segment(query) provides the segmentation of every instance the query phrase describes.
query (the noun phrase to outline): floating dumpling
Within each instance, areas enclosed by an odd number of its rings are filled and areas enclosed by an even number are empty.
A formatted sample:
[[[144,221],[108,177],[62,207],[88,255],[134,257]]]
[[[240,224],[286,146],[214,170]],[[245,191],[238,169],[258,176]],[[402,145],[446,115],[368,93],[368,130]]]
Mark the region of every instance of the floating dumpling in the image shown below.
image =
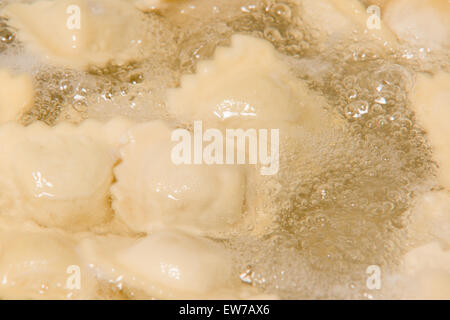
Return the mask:
[[[440,168],[440,178],[443,186],[450,190],[450,146],[449,142],[450,132],[450,128],[448,124],[448,119],[450,119],[450,108],[449,104],[450,98],[450,74],[442,72],[432,76],[420,74],[417,78],[414,90],[411,97],[412,107],[416,114],[419,122],[427,131],[434,154],[435,159],[437,160]]]
[[[403,264],[406,275],[410,276],[409,285],[413,287],[406,293],[413,299],[450,299],[450,251],[442,248],[438,242],[432,242],[409,251],[404,258]]]
[[[54,127],[49,127],[41,123],[35,123],[27,127],[12,123],[0,126],[0,148],[2,155],[0,162],[0,214],[18,218],[30,219],[44,226],[65,228],[71,230],[82,230],[106,221],[112,214],[109,202],[109,192],[113,179],[113,167],[118,158],[112,141],[118,137],[110,132],[120,132],[127,124],[116,120],[104,125],[94,121],[87,121],[78,127],[68,124],[60,124]]]
[[[117,182],[113,186],[111,190],[113,197],[113,207],[116,213],[132,230],[143,232],[149,231],[156,227],[166,226],[177,227],[201,233],[218,233],[231,230],[241,219],[245,188],[245,179],[239,166],[195,164],[175,164],[172,160],[172,149],[175,145],[171,140],[172,130],[163,122],[156,121],[136,125],[128,131],[128,142],[121,149],[121,162],[114,170]]]
[[[415,204],[412,210],[411,218],[415,220],[413,226],[417,228],[416,232],[425,235],[427,234],[432,237],[438,239],[443,243],[450,246],[450,192],[445,190],[441,191],[436,191],[428,192],[422,195],[415,200]]]
[[[0,70],[0,123],[17,120],[23,112],[27,111],[33,105],[34,93],[31,77],[25,74],[15,76],[6,70]]]
[[[0,299],[91,299],[96,295],[95,288],[96,284],[82,268],[81,260],[75,250],[75,242],[59,233],[34,230],[20,231],[12,229],[0,230]]]
[[[307,23],[313,27],[318,33],[318,40],[325,45],[325,48],[331,49],[335,43],[344,40],[353,40],[353,38],[360,40],[368,40],[379,46],[395,45],[397,41],[395,36],[389,28],[385,25],[381,19],[382,12],[367,10],[361,2],[357,0],[306,0],[302,2],[303,16]]]
[[[277,127],[282,123],[300,124],[309,128],[321,127],[326,116],[323,109],[323,101],[311,93],[303,82],[295,78],[290,72],[287,64],[268,41],[244,35],[233,35],[231,47],[217,47],[213,60],[198,62],[196,74],[183,76],[181,80],[181,88],[169,90],[167,101],[169,110],[174,116],[183,121],[191,123],[195,120],[201,120],[211,126],[247,128],[252,127],[263,127],[270,128]]]
[[[176,0],[135,0],[134,5],[135,3],[136,8],[144,12],[149,12],[163,8],[167,7],[168,4],[172,2],[176,2]]]
[[[63,0],[51,1],[41,0],[29,4],[23,3],[12,3],[7,6],[4,13],[9,19],[10,25],[17,29],[18,38],[26,44],[40,51],[43,57],[49,59],[50,63],[61,64],[65,66],[86,68],[90,63],[101,67],[110,62],[122,64],[131,60],[140,58],[145,51],[145,47],[147,34],[146,29],[145,16],[130,3],[122,0]]]
[[[450,4],[448,0],[388,0],[383,10],[384,14],[383,19],[386,23],[397,35],[401,39],[417,46],[425,46],[426,49],[440,49],[449,48],[450,44]]]
[[[139,298],[176,299],[211,299],[238,298],[252,293],[251,288],[246,288],[240,282],[238,277],[233,278],[231,258],[226,250],[219,244],[207,239],[190,235],[179,231],[166,230],[156,232],[146,237],[135,240],[117,237],[100,237],[83,241],[79,249],[87,265],[91,266],[99,278],[107,281],[125,291],[126,294]]]

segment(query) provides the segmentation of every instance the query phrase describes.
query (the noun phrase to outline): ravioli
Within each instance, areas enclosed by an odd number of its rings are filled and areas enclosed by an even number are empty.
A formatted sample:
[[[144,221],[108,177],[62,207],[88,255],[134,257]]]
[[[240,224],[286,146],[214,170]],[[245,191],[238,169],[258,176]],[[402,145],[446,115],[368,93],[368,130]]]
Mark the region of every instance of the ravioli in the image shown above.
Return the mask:
[[[26,74],[14,75],[9,70],[0,70],[0,123],[11,121],[16,121],[25,112],[32,107],[34,100],[34,91],[31,77]]]
[[[397,42],[395,35],[386,25],[380,17],[372,16],[373,13],[368,12],[361,2],[357,0],[306,0],[302,2],[304,14],[303,16],[306,22],[314,28],[317,39],[321,44],[324,49],[332,49],[338,41],[354,39],[360,41],[370,41],[375,45],[383,47],[390,46],[396,46]],[[384,13],[380,11],[380,16]]]
[[[133,231],[146,232],[165,226],[182,228],[193,232],[217,234],[231,231],[241,219],[245,188],[245,178],[240,166],[182,164],[176,165],[172,160],[171,156],[174,145],[171,141],[172,130],[164,122],[156,121],[136,125],[128,131],[128,140],[121,149],[121,162],[114,170],[117,181],[111,189],[113,197],[113,207],[116,213]]]
[[[386,23],[395,33],[401,39],[411,44],[418,46],[423,46],[427,49],[440,49],[449,48],[450,44],[450,22],[449,18],[450,12],[450,3],[446,0],[389,0],[385,5],[383,9],[384,14],[383,19]]]
[[[57,227],[75,231],[84,230],[108,220],[112,215],[109,202],[109,193],[113,178],[113,167],[117,159],[117,151],[114,151],[114,141],[126,122],[116,120],[104,125],[90,119],[78,127],[63,123],[51,128],[41,123],[35,123],[27,127],[12,123],[0,126],[0,148],[3,156],[0,160],[0,214],[15,218],[30,219],[46,227]],[[109,132],[117,132],[113,135]]]
[[[200,120],[204,121],[206,125],[222,128],[236,127],[241,128],[258,127],[274,128],[284,123],[299,124],[309,128],[320,128],[326,118],[323,109],[323,103],[320,98],[310,92],[304,83],[293,76],[289,71],[289,67],[268,41],[244,35],[233,35],[231,47],[217,47],[213,60],[198,62],[196,74],[183,76],[181,80],[181,87],[169,90],[167,100],[168,108],[172,115],[185,122]]]
[[[51,1],[43,0],[30,3],[14,3],[7,5],[3,13],[9,18],[9,24],[18,30],[18,38],[33,50],[39,52],[42,58],[50,63],[71,67],[84,69],[91,65],[102,67],[108,63],[123,64],[131,60],[141,58],[145,52],[147,32],[144,15],[129,2],[121,0],[65,0]]]
[[[416,232],[423,235],[427,234],[431,236],[432,238],[437,239],[442,243],[446,245],[450,245],[450,192],[446,190],[440,191],[431,191],[424,194],[417,198],[411,212],[414,223],[413,225],[417,228]]]
[[[178,1],[176,0],[134,0],[135,7],[144,12],[149,12],[165,8],[172,3]]]
[[[450,191],[450,146],[449,142],[450,132],[450,128],[448,125],[448,119],[450,119],[450,108],[449,104],[450,98],[450,74],[444,72],[440,72],[433,76],[422,74],[417,75],[415,87],[411,95],[412,107],[416,114],[419,122],[426,130],[434,153],[434,158],[438,161],[440,173],[439,177],[442,185]]]
[[[409,281],[413,286],[413,290],[409,290],[408,295],[413,299],[450,299],[450,251],[442,248],[438,242],[432,242],[414,249],[409,252],[405,255],[403,263],[405,273],[413,278]]]
[[[178,299],[215,299],[251,297],[256,292],[251,288],[240,283],[238,278],[233,278],[232,267],[230,257],[225,249],[220,245],[210,240],[178,231],[166,229],[135,240],[127,238],[113,237],[99,237],[83,241],[79,248],[86,264],[91,265],[97,276],[124,290],[127,294],[137,298]]]
[[[75,250],[75,242],[61,233],[49,231],[29,230],[23,230],[10,229],[0,229],[0,299],[91,299],[96,297],[96,283],[82,267],[81,260]]]

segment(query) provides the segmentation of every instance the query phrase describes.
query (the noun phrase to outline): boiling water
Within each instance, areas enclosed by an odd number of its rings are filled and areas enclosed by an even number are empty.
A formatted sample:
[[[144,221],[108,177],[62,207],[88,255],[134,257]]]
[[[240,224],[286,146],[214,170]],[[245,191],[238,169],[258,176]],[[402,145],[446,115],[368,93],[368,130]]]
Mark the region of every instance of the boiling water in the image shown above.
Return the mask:
[[[329,48],[324,48],[314,28],[305,19],[301,1],[214,0],[201,2],[181,18],[176,9],[147,13],[146,18],[152,32],[153,50],[147,59],[133,62],[121,67],[110,65],[104,68],[91,67],[85,72],[43,65],[25,51],[4,19],[0,21],[0,65],[32,73],[37,90],[34,108],[21,119],[24,125],[40,119],[51,125],[64,121],[79,122],[86,118],[107,119],[119,114],[138,121],[168,118],[164,97],[165,88],[178,87],[181,75],[195,72],[196,61],[210,58],[218,45],[228,45],[232,33],[243,33],[269,40],[286,58],[294,73],[328,101],[331,116],[344,119],[347,127],[345,134],[322,136],[308,136],[284,141],[280,153],[281,173],[255,183],[252,188],[266,197],[262,210],[276,218],[276,225],[261,236],[237,235],[231,239],[223,240],[234,256],[236,276],[265,292],[285,298],[340,298],[391,297],[388,284],[375,294],[366,289],[366,266],[377,265],[386,273],[395,273],[402,256],[407,249],[423,240],[410,232],[408,210],[415,196],[435,186],[435,168],[425,136],[409,107],[408,93],[414,83],[414,74],[419,71],[433,72],[440,69],[449,70],[448,61],[438,54],[418,57],[419,49],[403,45],[396,48],[379,47],[372,43],[351,39],[342,40]],[[307,155],[302,152],[304,144],[312,153]]]

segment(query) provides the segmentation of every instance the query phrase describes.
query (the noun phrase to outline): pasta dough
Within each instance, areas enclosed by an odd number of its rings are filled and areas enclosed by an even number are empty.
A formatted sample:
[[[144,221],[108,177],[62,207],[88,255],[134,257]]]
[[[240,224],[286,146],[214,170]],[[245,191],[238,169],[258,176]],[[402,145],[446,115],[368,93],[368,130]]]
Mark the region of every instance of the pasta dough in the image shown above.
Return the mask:
[[[19,39],[41,53],[41,56],[51,63],[78,68],[86,68],[90,63],[101,67],[110,62],[124,64],[130,60],[141,58],[145,50],[147,32],[143,14],[130,3],[122,0],[63,0],[53,1],[41,0],[30,4],[20,3],[9,4],[5,9],[4,14],[10,19],[9,23],[18,30]]]
[[[404,262],[404,266],[406,274],[414,277],[415,290],[411,290],[407,293],[414,299],[450,299],[450,251],[442,249],[438,242],[432,242],[412,250],[405,255]]]
[[[32,107],[34,96],[34,92],[31,77],[25,74],[14,76],[7,70],[0,70],[0,123],[17,120],[22,113]]]
[[[354,0],[304,0],[302,4],[304,12],[304,17],[307,23],[314,27],[317,33],[318,39],[323,44],[324,48],[329,49],[333,47],[335,43],[344,40],[349,40],[354,38],[360,41],[367,40],[379,46],[395,46],[397,42],[396,37],[389,28],[385,25],[381,19],[377,21],[372,19],[371,14],[367,12],[365,8],[360,1]]]
[[[95,297],[96,282],[89,278],[89,274],[81,269],[81,261],[75,250],[75,241],[59,233],[47,231],[29,230],[25,232],[21,230],[9,229],[0,231],[0,299],[91,299]],[[80,278],[72,281],[72,276]]]
[[[288,68],[274,48],[268,41],[244,35],[233,35],[231,48],[222,47],[217,48],[212,61],[203,61],[198,63],[196,74],[183,76],[181,82],[181,88],[170,90],[167,98],[169,111],[175,116],[187,122],[201,120],[212,126],[221,128],[276,127],[285,122],[297,123],[309,128],[320,128],[326,118],[322,108],[323,102],[306,88],[305,84],[290,74]]]
[[[440,179],[443,186],[450,190],[450,146],[449,142],[450,132],[450,128],[448,125],[448,120],[450,117],[450,107],[448,103],[450,100],[450,74],[441,72],[431,77],[423,74],[418,76],[416,82],[411,98],[413,110],[415,111],[418,118],[418,122],[425,128],[428,133],[431,145],[433,148],[435,158],[438,162],[440,167]]]
[[[242,285],[237,279],[233,279],[230,258],[225,250],[218,244],[210,240],[190,235],[183,232],[166,229],[137,240],[115,237],[87,239],[81,244],[80,248],[86,264],[92,265],[98,276],[107,280],[119,287],[133,288],[127,293],[135,296],[141,292],[137,298],[188,299],[208,299],[235,298],[252,294],[253,290]]]
[[[386,23],[395,33],[401,39],[415,45],[424,46],[431,49],[441,49],[450,47],[450,22],[449,18],[450,12],[450,3],[446,0],[390,0],[385,4],[383,19]]]
[[[156,227],[167,226],[183,228],[195,232],[215,234],[230,231],[241,218],[245,184],[244,176],[239,166],[211,165],[175,165],[171,158],[171,131],[169,127],[163,122],[156,121],[137,125],[129,130],[128,141],[121,149],[121,163],[114,169],[117,181],[112,188],[113,200],[113,207],[120,218],[133,230],[143,232],[149,231]]]
[[[113,142],[117,137],[111,134],[111,131],[120,132],[127,123],[116,120],[104,125],[90,120],[77,127],[67,124],[61,124],[52,128],[40,123],[35,123],[25,128],[17,124],[7,124],[0,127],[0,148],[3,155],[0,161],[1,182],[0,187],[0,214],[30,219],[44,226],[65,228],[72,230],[82,230],[106,221],[112,214],[109,204],[109,191],[113,178],[112,170],[117,158]]]

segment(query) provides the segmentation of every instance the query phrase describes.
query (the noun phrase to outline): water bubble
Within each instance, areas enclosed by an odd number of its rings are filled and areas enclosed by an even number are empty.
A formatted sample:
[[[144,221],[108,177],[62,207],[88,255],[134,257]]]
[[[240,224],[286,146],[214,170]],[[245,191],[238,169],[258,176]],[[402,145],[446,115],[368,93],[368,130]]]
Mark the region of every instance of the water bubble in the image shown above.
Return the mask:
[[[377,79],[379,79],[381,83],[393,86],[397,86],[402,88],[408,92],[411,88],[413,83],[413,79],[411,73],[404,67],[400,65],[396,64],[385,64],[377,71],[376,75]]]
[[[137,84],[141,83],[144,79],[144,75],[142,73],[138,73],[136,74],[132,74],[129,79],[129,82],[132,84]]]
[[[278,29],[274,27],[266,27],[264,30],[264,37],[268,40],[272,42],[282,41],[282,37]]]
[[[0,41],[5,44],[8,44],[13,42],[15,38],[15,34],[10,31],[7,29],[1,29],[0,32]]]
[[[369,105],[367,101],[359,100],[358,101],[350,102],[345,109],[345,114],[346,118],[352,120],[356,120],[360,118],[369,113]]]
[[[291,9],[289,5],[285,3],[276,3],[271,9],[271,11],[276,15],[289,20],[291,17],[291,13],[292,15]]]

